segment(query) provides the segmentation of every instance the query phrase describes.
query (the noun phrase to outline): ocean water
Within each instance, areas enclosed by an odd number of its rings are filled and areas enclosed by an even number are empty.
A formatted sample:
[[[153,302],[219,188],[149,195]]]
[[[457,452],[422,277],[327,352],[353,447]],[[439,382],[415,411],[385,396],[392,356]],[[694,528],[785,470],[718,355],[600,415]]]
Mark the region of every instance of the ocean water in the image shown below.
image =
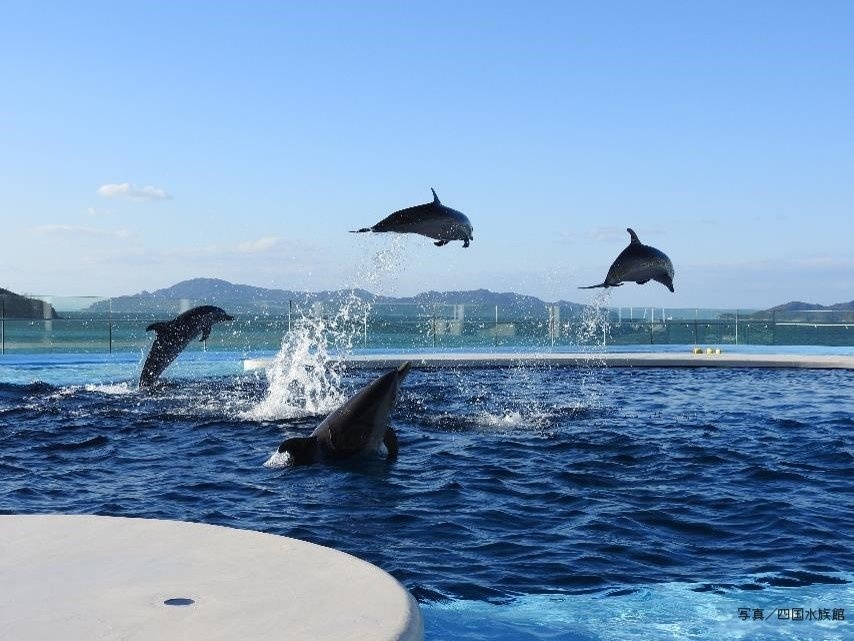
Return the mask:
[[[854,371],[826,370],[535,368],[413,370],[404,383],[393,420],[401,441],[400,459],[292,468],[265,465],[284,437],[307,434],[342,399],[383,372],[332,365],[323,349],[301,355],[301,368],[284,357],[268,372],[242,373],[238,354],[187,355],[167,370],[165,387],[149,394],[136,391],[140,356],[18,356],[0,360],[0,513],[82,513],[196,521],[296,537],[357,555],[391,573],[418,598],[424,614],[426,638],[483,640],[852,639],[854,611]]]

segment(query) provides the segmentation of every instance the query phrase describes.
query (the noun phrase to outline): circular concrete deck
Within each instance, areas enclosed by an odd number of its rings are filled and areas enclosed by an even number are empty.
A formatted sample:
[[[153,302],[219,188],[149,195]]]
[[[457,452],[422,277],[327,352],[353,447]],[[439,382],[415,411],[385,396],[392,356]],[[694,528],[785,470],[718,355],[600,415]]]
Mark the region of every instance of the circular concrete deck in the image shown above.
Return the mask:
[[[423,639],[423,624],[417,603],[395,579],[369,563],[335,550],[289,538],[210,525],[170,521],[75,515],[0,516],[0,639],[39,640],[55,638],[87,640],[100,639],[254,639],[404,641]]]

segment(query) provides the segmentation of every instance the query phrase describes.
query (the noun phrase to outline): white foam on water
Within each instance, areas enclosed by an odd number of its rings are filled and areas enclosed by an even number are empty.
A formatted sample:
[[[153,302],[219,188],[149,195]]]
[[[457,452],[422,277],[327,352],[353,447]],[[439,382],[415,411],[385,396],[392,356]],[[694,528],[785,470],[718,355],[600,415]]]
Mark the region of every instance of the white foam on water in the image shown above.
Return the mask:
[[[289,467],[291,464],[291,454],[287,452],[282,453],[277,451],[275,451],[263,465],[269,468],[278,468]]]
[[[485,412],[477,416],[477,424],[487,427],[502,428],[513,428],[518,427],[527,423],[526,418],[518,411],[506,410],[500,414]]]
[[[90,392],[95,392],[110,395],[125,395],[132,394],[138,391],[136,385],[132,385],[126,382],[113,384],[88,384],[84,386],[85,391]]]
[[[837,641],[854,638],[851,604],[854,599],[854,583],[813,585],[804,587],[772,587],[754,591],[732,589],[722,593],[696,591],[698,584],[680,583],[641,586],[629,594],[612,596],[602,593],[583,595],[533,595],[518,598],[509,603],[493,604],[480,601],[456,601],[422,604],[426,633],[436,638],[510,640],[523,639],[560,639],[564,641],[706,641],[712,639],[778,639],[790,641],[824,640]],[[791,620],[793,609],[803,609],[804,621]],[[844,610],[845,620],[832,620],[833,610]],[[759,609],[764,619],[754,619],[754,611]],[[789,618],[779,618],[781,610],[788,611]],[[746,608],[746,618],[740,617],[740,608]],[[828,618],[819,620],[821,610]]]

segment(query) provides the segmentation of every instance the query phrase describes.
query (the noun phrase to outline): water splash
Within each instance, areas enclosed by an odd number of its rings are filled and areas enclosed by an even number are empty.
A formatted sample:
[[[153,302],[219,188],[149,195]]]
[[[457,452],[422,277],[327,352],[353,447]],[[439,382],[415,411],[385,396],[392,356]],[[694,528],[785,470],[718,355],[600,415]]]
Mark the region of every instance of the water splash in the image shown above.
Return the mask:
[[[322,315],[315,318],[305,316],[297,320],[294,328],[283,337],[282,347],[266,371],[268,386],[266,397],[253,408],[246,412],[244,418],[252,420],[271,420],[329,413],[345,399],[340,385],[343,366],[340,356],[330,349],[330,338],[326,323]]]
[[[571,328],[573,332],[574,342],[587,357],[586,363],[582,368],[580,387],[584,405],[590,408],[600,408],[602,403],[602,391],[601,372],[607,365],[603,356],[606,351],[608,340],[610,336],[610,323],[608,311],[608,305],[611,293],[608,288],[596,293],[589,304],[584,306],[578,324]]]
[[[371,308],[370,302],[361,296],[356,286],[376,288],[387,277],[399,273],[406,248],[402,238],[396,237],[390,247],[374,252],[354,270],[355,278],[346,297],[332,313],[326,313],[330,306],[319,302],[314,304],[310,310],[298,310],[299,316],[293,326],[284,336],[280,350],[266,371],[268,390],[265,398],[241,417],[251,420],[275,420],[330,413],[346,399],[341,382],[346,366],[345,360],[359,344],[366,340],[367,319]]]

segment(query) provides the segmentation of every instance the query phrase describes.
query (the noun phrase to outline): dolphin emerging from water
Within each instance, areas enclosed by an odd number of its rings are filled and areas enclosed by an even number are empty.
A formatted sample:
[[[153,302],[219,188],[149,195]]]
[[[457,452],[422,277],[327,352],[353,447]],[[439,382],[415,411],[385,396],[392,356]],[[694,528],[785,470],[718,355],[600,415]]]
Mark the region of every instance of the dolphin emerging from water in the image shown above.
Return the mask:
[[[193,308],[179,315],[170,321],[152,323],[145,331],[155,330],[156,337],[143,366],[139,382],[139,388],[143,389],[151,386],[168,366],[197,336],[201,335],[200,343],[208,339],[214,323],[235,320],[219,307],[206,305]]]
[[[626,228],[631,238],[630,244],[621,252],[612,264],[608,271],[604,283],[579,288],[583,289],[615,287],[632,281],[638,284],[644,284],[650,280],[654,280],[663,284],[672,292],[674,292],[673,282],[674,270],[671,260],[661,251],[653,247],[641,243],[637,235],[631,228]]]
[[[473,227],[468,218],[460,212],[442,204],[434,189],[431,188],[434,198],[432,202],[403,209],[394,212],[373,226],[354,230],[350,233],[377,232],[415,233],[436,239],[435,246],[442,246],[453,240],[463,240],[463,247],[469,247],[470,242],[473,238]]]
[[[410,362],[406,362],[397,369],[387,373],[363,388],[324,419],[308,437],[297,437],[286,439],[278,448],[278,453],[289,453],[292,465],[302,465],[327,460],[343,460],[362,454],[378,453],[381,442],[386,446],[388,460],[393,460],[398,454],[398,439],[390,423],[390,414],[395,404],[400,385],[410,370]]]

